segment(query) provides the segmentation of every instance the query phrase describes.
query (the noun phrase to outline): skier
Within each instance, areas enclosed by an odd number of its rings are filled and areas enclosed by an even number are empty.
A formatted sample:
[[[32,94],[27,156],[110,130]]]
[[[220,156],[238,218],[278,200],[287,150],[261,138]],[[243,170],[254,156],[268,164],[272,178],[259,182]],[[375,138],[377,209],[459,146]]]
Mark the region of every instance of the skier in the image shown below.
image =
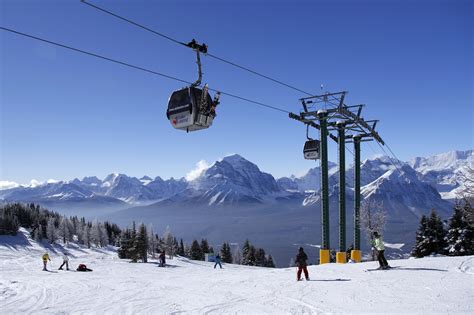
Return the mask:
[[[308,258],[305,252],[304,251],[303,247],[299,247],[299,252],[296,257],[295,261],[298,268],[297,275],[297,281],[300,281],[302,270],[304,273],[305,277],[308,282],[309,280],[309,276],[307,268],[307,262],[306,262]]]
[[[376,231],[373,232],[374,239],[372,242],[373,249],[375,249],[379,263],[379,265],[380,265],[378,269],[389,269],[390,267],[387,261],[384,256],[384,243],[382,238],[380,234]]]
[[[352,243],[346,251],[346,257],[348,262],[351,261],[351,253],[353,249],[354,251],[354,247]]]
[[[159,267],[165,267],[166,261],[165,251],[163,250],[159,256]]]
[[[214,270],[218,264],[220,267],[220,269],[222,269],[221,258],[219,254],[215,257],[215,261]]]
[[[48,260],[51,261],[50,257],[49,256],[48,252],[44,252],[46,253],[42,256],[43,264],[44,268],[43,266],[43,271],[48,271],[47,268],[47,264]]]
[[[64,252],[63,257],[63,262],[61,266],[60,266],[58,270],[64,270],[62,269],[65,264],[66,266],[66,270],[69,270],[68,264],[69,260],[68,255],[66,252]]]

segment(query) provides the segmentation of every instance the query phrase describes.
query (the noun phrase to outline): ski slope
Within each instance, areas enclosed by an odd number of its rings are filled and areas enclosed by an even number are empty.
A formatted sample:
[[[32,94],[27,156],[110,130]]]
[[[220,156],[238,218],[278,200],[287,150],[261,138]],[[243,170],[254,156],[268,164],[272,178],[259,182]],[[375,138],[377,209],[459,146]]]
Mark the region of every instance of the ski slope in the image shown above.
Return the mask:
[[[230,265],[224,265],[224,269],[213,269],[213,264],[178,258],[168,260],[169,268],[159,268],[154,259],[148,264],[132,263],[118,259],[113,249],[85,249],[71,244],[67,249],[71,256],[70,263],[75,269],[79,263],[84,263],[95,271],[87,273],[55,270],[61,265],[60,251],[63,247],[57,245],[49,248],[52,259],[52,272],[43,272],[41,257],[45,248],[30,239],[28,234],[23,230],[16,237],[0,236],[0,314],[40,313],[45,314],[93,313],[116,314],[177,314],[181,313],[200,314],[292,314],[376,312],[393,313],[474,313],[474,257],[443,257],[389,261],[391,265],[399,268],[387,271],[364,271],[377,267],[375,262],[357,264],[309,266],[311,281],[295,281],[295,268],[275,269]]]

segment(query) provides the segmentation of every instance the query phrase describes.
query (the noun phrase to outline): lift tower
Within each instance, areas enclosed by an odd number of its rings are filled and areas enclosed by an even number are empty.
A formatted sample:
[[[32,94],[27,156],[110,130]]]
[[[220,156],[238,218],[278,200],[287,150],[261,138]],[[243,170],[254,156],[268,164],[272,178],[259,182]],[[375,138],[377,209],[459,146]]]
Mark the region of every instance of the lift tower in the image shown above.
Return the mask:
[[[345,144],[353,142],[354,146],[354,223],[354,249],[351,253],[351,258],[357,262],[361,261],[360,239],[360,142],[376,140],[384,146],[384,142],[375,129],[378,120],[365,121],[361,114],[364,105],[357,105],[349,106],[344,103],[347,91],[332,93],[327,92],[321,95],[306,97],[300,99],[304,110],[298,114],[290,113],[289,117],[319,130],[320,135],[321,183],[321,231],[322,237],[320,253],[320,264],[330,262],[330,226],[328,163],[328,153],[327,138],[329,137],[338,144],[339,178],[339,243],[336,261],[340,263],[346,262],[346,205],[345,156]],[[337,136],[332,133],[336,132]]]

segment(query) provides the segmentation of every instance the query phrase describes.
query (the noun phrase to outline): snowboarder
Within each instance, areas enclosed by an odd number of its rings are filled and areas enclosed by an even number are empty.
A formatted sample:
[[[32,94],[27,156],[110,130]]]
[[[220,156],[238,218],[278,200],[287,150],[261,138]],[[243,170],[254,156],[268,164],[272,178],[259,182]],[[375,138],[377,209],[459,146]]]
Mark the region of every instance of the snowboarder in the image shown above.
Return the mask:
[[[65,252],[64,251],[63,258],[63,262],[59,268],[58,270],[64,270],[62,269],[65,264],[66,266],[66,270],[69,270],[68,264],[69,260],[68,254]]]
[[[48,260],[51,261],[50,257],[49,256],[48,252],[47,252],[42,256],[43,264],[43,271],[48,271],[47,268],[47,264]]]
[[[382,238],[380,234],[376,231],[373,232],[374,239],[372,242],[373,249],[376,251],[377,258],[379,263],[379,269],[386,269],[390,268],[387,261],[384,256],[384,243]]]
[[[220,267],[220,269],[222,269],[221,258],[219,254],[215,257],[215,261],[214,270],[218,264]]]
[[[165,251],[163,250],[159,256],[159,267],[165,267],[166,261]]]
[[[297,275],[297,281],[300,281],[302,270],[304,273],[305,277],[308,282],[309,280],[309,276],[307,268],[307,262],[306,262],[308,258],[305,252],[304,251],[303,247],[299,247],[299,252],[296,257],[295,261],[298,268]]]

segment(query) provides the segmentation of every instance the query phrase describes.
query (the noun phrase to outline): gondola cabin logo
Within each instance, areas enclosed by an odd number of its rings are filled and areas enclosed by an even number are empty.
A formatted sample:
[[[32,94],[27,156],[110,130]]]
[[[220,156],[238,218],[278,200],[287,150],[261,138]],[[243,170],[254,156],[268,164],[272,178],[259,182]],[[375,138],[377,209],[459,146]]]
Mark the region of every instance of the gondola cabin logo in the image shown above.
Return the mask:
[[[171,121],[171,122],[173,125],[174,126],[180,126],[184,124],[188,124],[191,117],[191,115],[187,114],[181,114],[174,116]]]

